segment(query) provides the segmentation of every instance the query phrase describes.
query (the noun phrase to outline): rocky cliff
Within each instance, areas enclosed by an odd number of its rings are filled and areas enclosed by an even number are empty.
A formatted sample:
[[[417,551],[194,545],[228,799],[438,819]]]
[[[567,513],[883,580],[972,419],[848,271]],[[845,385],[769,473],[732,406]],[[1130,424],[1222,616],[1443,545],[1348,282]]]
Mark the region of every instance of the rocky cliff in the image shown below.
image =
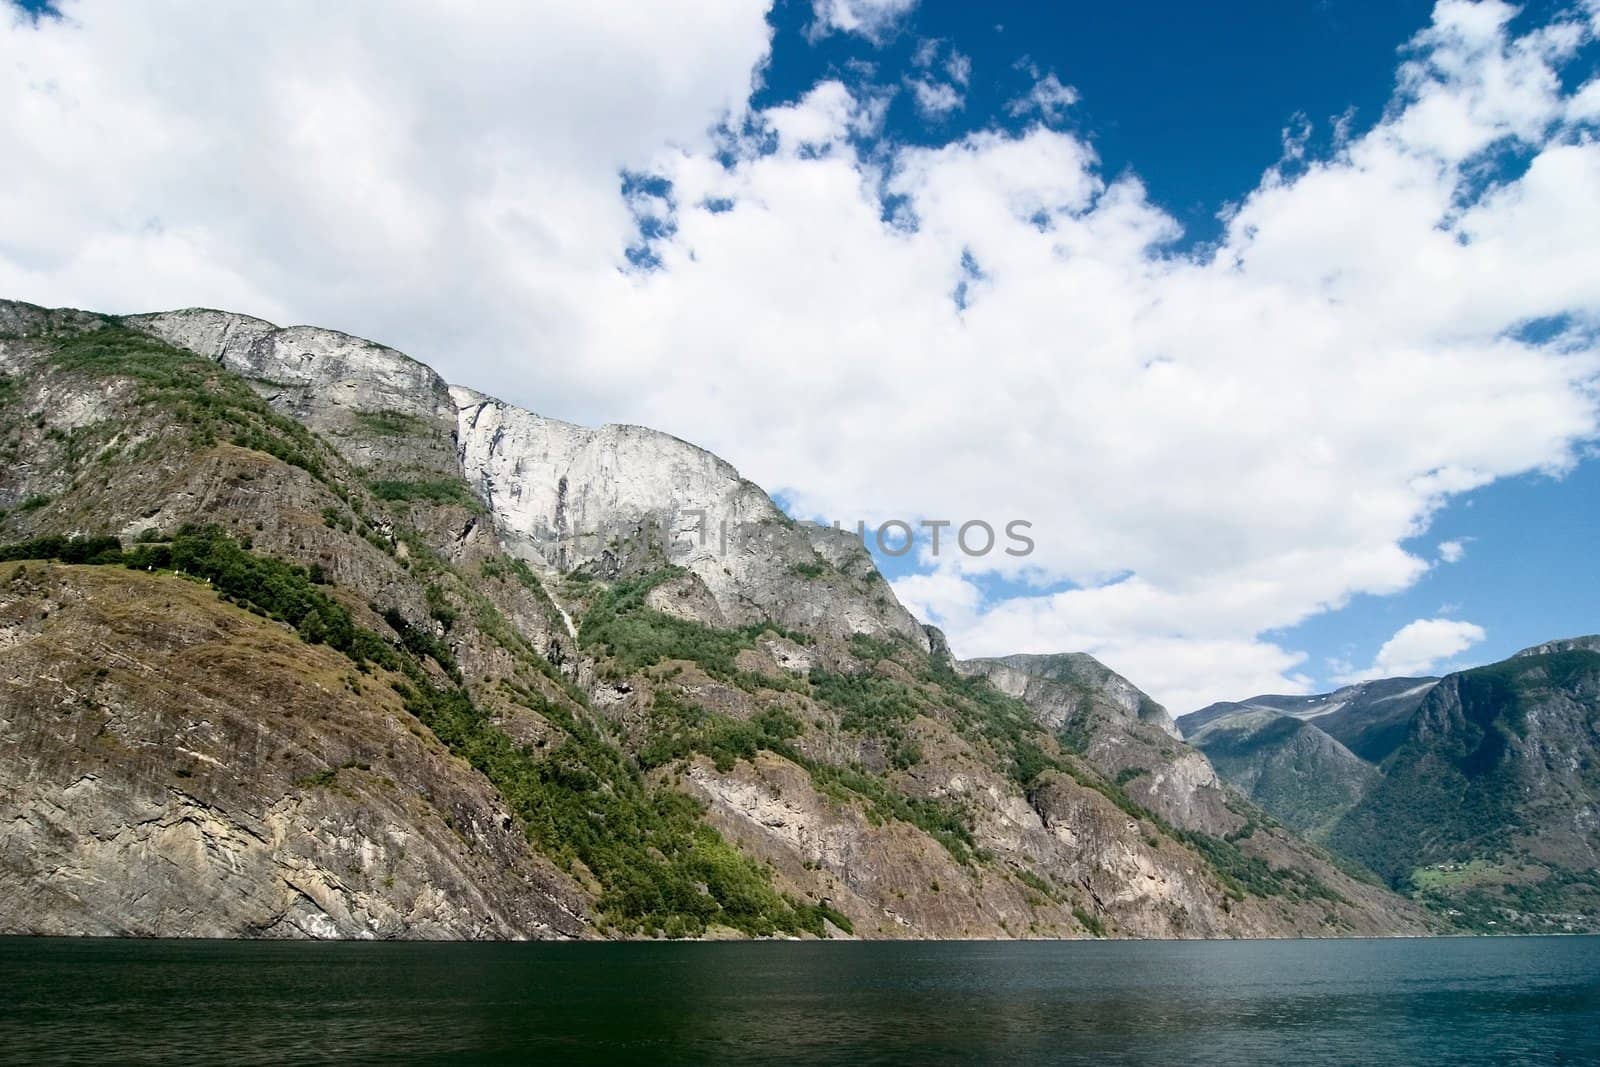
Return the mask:
[[[1404,740],[1383,766],[1384,775],[1333,828],[1328,843],[1374,868],[1398,887],[1427,898],[1477,929],[1600,930],[1600,642],[1591,637],[1546,643],[1495,664],[1447,676],[1429,692],[1409,723]]]
[[[1424,931],[1432,920],[1383,888],[1351,876],[1218,782],[1205,757],[1176,739],[1164,711],[1093,661],[956,665],[898,603],[857,538],[795,523],[724,461],[677,439],[637,427],[577,428],[445,383],[422,363],[356,337],[207,310],[113,318],[0,302],[0,561],[0,674],[1,930],[243,936],[1231,936]]]

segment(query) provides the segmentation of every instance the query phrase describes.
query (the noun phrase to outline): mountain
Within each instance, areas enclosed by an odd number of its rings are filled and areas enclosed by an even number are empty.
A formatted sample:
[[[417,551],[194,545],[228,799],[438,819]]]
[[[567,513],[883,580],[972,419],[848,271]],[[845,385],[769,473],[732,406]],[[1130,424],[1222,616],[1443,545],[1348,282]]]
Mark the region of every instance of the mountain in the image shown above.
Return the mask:
[[[1354,877],[1222,784],[1154,702],[1086,656],[960,664],[898,602],[857,537],[792,521],[728,463],[675,437],[634,426],[577,427],[453,385],[397,350],[339,333],[203,309],[118,318],[0,301],[0,932],[293,937],[500,937],[793,936],[835,937],[1214,936],[1426,932],[1438,924],[1388,889]]]
[[[1239,710],[1206,718],[1197,728],[1192,726],[1187,741],[1206,755],[1222,777],[1291,828],[1313,840],[1322,840],[1335,823],[1360,800],[1380,774],[1374,767],[1310,721],[1261,706],[1238,705]]]
[[[1041,724],[1055,733],[1058,742],[1118,782],[1132,798],[1180,825],[1222,835],[1239,827],[1217,775],[1205,756],[1183,743],[1168,710],[1127,680],[1085,653],[974,658],[955,664],[958,673],[983,680],[1027,705]]]
[[[1260,695],[1241,702],[1221,702],[1182,716],[1177,722],[1185,736],[1192,736],[1200,727],[1227,715],[1263,710],[1306,721],[1314,721],[1316,726],[1362,759],[1372,763],[1381,763],[1402,741],[1411,717],[1438,678],[1392,678],[1358,683],[1329,693],[1309,696]]]
[[[1408,725],[1406,736],[1384,765],[1384,775],[1328,834],[1329,845],[1365,863],[1392,883],[1455,913],[1464,923],[1486,929],[1600,929],[1600,638],[1588,637],[1546,643],[1491,665],[1447,676],[1428,693]]]

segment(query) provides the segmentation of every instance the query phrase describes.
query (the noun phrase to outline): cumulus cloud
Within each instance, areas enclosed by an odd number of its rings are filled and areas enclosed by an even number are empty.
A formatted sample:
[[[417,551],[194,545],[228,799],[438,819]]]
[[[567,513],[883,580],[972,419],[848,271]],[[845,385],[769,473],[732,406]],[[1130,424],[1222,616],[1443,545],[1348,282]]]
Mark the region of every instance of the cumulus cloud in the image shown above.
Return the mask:
[[[1597,433],[1600,148],[1558,72],[1594,29],[1575,19],[1513,35],[1507,5],[1446,0],[1408,51],[1391,105],[1376,125],[1268,173],[1241,200],[1214,249],[1178,252],[1179,225],[1151,201],[1135,172],[1105,176],[1090,142],[1044,122],[916,147],[877,137],[883,101],[829,80],[784,106],[752,111],[749,92],[771,44],[760,3],[631,8],[625,20],[573,5],[391,6],[381,44],[358,13],[311,3],[154,17],[108,0],[82,0],[57,21],[0,29],[5,191],[0,196],[0,292],[40,302],[132,311],[203,303],[349,329],[399,346],[461,380],[554,416],[649,423],[712,448],[807,515],[846,523],[926,517],[1032,521],[1036,552],[940,561],[896,590],[946,627],[959,654],[1090,650],[1179,711],[1245,692],[1306,690],[1305,655],[1265,637],[1351,598],[1406,589],[1431,563],[1403,549],[1452,495],[1522,471],[1561,471]],[[818,23],[872,37],[866,4],[819,5]],[[245,65],[232,43],[255,41]]]
[[[964,106],[964,97],[953,85],[924,78],[915,78],[907,80],[918,110],[924,117],[934,118],[941,117]]]
[[[902,18],[915,8],[917,0],[813,0],[814,23],[810,32],[814,39],[833,32],[856,33],[874,43],[880,43],[894,31]]]
[[[1036,113],[1047,123],[1057,123],[1064,117],[1067,110],[1079,100],[1079,94],[1075,88],[1063,84],[1053,72],[1041,76],[1036,68],[1029,67],[1036,81],[1028,92],[1008,102],[1006,111],[1014,117],[1022,117]]]
[[[911,56],[912,66],[926,73],[906,78],[906,85],[911,89],[918,112],[926,119],[937,120],[965,106],[965,95],[960,89],[969,83],[971,71],[971,59],[954,48],[947,48],[944,41],[937,39],[926,39],[919,41]],[[940,81],[937,76],[936,66],[942,69],[947,81]],[[941,53],[946,54],[943,63],[938,63]]]
[[[1381,678],[1428,675],[1452,658],[1484,640],[1486,634],[1483,628],[1469,622],[1441,618],[1416,620],[1399,629],[1379,650],[1371,667],[1360,671],[1346,671],[1336,678],[1340,685]]]
[[[1465,556],[1465,543],[1460,540],[1448,540],[1440,543],[1437,550],[1440,561],[1446,563],[1457,563]]]

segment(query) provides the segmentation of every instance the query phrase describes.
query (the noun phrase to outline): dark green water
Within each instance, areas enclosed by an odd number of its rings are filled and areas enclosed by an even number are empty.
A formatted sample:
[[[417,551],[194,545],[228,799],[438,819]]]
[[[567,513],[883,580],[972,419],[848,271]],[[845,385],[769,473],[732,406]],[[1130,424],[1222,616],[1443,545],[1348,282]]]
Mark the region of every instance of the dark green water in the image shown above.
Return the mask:
[[[1192,943],[982,943],[496,944],[296,943],[0,939],[0,1060],[25,1063],[86,1062],[513,1061],[543,1063],[1006,1063],[1183,1064],[1600,1062],[1600,937],[1403,941]]]

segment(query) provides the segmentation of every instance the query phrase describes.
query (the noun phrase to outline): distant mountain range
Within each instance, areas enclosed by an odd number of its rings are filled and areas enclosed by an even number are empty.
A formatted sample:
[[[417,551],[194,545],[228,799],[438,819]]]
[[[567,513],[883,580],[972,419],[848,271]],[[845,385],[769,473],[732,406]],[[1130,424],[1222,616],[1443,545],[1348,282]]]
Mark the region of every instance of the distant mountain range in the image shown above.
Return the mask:
[[[1272,712],[1304,721],[1315,720],[1317,727],[1367,762],[1379,763],[1402,742],[1410,718],[1439,678],[1395,678],[1360,683],[1325,694],[1309,696],[1260,695],[1241,702],[1221,702],[1182,717],[1181,727],[1186,736],[1202,725],[1241,711],[1256,710]]]
[[[1177,720],[1187,740],[1208,755],[1222,776],[1283,821],[1472,929],[1600,929],[1600,636],[1549,641],[1494,664],[1435,679],[1402,678],[1371,682],[1319,696],[1265,696],[1207,707]]]

